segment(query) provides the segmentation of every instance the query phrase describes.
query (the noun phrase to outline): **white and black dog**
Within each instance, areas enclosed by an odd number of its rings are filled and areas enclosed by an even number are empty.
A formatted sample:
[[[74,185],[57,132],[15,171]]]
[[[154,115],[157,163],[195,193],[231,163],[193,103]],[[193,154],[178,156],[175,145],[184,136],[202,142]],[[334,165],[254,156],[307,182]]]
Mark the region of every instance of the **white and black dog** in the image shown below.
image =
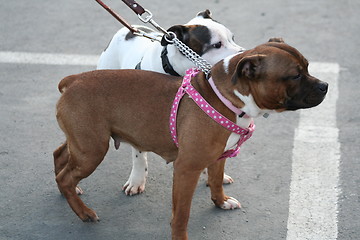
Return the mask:
[[[153,41],[149,39],[132,34],[127,28],[121,28],[114,36],[106,49],[102,53],[98,62],[97,69],[140,69],[147,70],[179,76],[185,75],[185,71],[190,68],[194,67],[194,64],[183,55],[174,45],[170,45],[162,36],[162,42]],[[168,31],[174,32],[179,40],[188,46],[203,58],[213,65],[228,56],[246,50],[234,43],[234,35],[227,27],[212,19],[210,10],[206,10],[197,14],[197,16],[184,25],[176,25],[169,28]],[[129,178],[123,187],[123,189],[127,195],[132,195],[142,193],[145,188],[147,173],[147,154],[136,149],[132,148],[133,167]],[[163,35],[145,26],[136,26],[136,28],[154,34]],[[224,177],[224,183],[233,183],[231,177],[225,174]]]

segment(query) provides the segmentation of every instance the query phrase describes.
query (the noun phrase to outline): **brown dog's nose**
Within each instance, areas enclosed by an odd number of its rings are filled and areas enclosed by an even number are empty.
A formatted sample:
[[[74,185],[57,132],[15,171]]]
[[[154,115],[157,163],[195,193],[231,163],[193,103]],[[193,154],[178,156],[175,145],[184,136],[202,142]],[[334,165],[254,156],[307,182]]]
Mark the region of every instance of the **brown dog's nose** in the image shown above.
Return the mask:
[[[328,89],[328,83],[324,82],[322,82],[318,84],[318,90],[323,93],[326,94]]]

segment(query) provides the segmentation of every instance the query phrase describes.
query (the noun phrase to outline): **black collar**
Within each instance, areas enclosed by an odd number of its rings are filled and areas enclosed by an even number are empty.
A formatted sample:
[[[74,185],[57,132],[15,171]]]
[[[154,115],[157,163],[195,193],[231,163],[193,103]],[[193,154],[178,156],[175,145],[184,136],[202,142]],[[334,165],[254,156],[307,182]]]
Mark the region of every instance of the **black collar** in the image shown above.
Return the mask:
[[[171,75],[176,76],[180,76],[173,68],[167,56],[168,52],[167,50],[167,46],[164,46],[163,51],[162,49],[161,55],[162,65],[165,72]]]
[[[141,65],[142,59],[135,67],[135,69],[137,69],[141,70]]]

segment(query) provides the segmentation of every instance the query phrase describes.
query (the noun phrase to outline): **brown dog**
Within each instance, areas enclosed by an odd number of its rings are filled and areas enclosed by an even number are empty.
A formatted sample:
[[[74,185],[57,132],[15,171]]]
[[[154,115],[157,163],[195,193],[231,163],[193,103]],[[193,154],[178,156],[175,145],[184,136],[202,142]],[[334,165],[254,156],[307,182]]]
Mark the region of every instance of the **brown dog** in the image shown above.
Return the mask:
[[[57,106],[57,119],[68,140],[54,152],[56,180],[59,188],[76,214],[84,221],[98,221],[98,215],[84,204],[76,193],[76,187],[80,180],[90,175],[102,161],[108,149],[111,136],[115,141],[115,147],[121,142],[126,142],[143,151],[151,151],[159,155],[167,161],[174,163],[173,184],[173,202],[172,239],[187,239],[187,226],[192,198],[199,177],[204,168],[208,168],[211,197],[216,206],[226,209],[241,207],[236,199],[228,197],[224,193],[222,185],[225,160],[217,161],[220,155],[237,141],[238,137],[211,119],[187,95],[181,100],[177,117],[177,134],[179,147],[176,146],[170,134],[169,121],[170,112],[175,95],[182,82],[182,78],[152,72],[136,70],[99,70],[70,76],[63,79],[58,86],[62,94]],[[195,89],[219,112],[232,121],[245,128],[249,126],[251,119],[265,113],[313,107],[321,103],[327,93],[327,84],[308,74],[308,62],[297,50],[284,43],[270,42],[240,54],[233,55],[217,63],[212,69],[212,78],[219,92],[234,105],[244,111],[249,117],[239,117],[221,102],[209,84],[203,73],[196,75],[191,82]]]

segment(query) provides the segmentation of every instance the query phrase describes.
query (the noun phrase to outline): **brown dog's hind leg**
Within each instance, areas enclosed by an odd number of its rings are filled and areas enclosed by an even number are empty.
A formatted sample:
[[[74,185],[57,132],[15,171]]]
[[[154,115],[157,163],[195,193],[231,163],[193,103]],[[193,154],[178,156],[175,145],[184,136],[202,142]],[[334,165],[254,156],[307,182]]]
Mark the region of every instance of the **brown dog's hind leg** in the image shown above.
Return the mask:
[[[65,167],[57,174],[56,179],[59,188],[67,200],[69,205],[78,216],[84,221],[99,221],[99,219],[95,212],[84,204],[77,194],[76,187],[80,180],[90,175],[102,161],[108,149],[109,142],[108,144],[109,138],[107,142],[101,141],[103,142],[94,141],[92,146],[89,146],[86,141],[85,143],[77,142],[73,145],[68,140],[69,150],[69,159]]]
[[[224,194],[223,185],[224,168],[225,164],[225,160],[219,160],[212,164],[213,165],[208,166],[208,184],[210,188],[211,192],[211,198],[215,205],[223,209],[230,209],[241,208],[240,204],[235,198],[229,197]]]
[[[53,154],[54,160],[54,166],[55,176],[56,176],[61,172],[68,162],[70,157],[68,147],[67,142],[65,142],[55,150]],[[83,194],[83,190],[78,186],[76,186],[76,193],[79,195]],[[59,188],[60,192],[62,191]]]
[[[53,154],[54,160],[54,164],[55,176],[57,176],[60,171],[65,167],[69,159],[69,155],[67,147],[67,142],[65,142],[55,150]]]

